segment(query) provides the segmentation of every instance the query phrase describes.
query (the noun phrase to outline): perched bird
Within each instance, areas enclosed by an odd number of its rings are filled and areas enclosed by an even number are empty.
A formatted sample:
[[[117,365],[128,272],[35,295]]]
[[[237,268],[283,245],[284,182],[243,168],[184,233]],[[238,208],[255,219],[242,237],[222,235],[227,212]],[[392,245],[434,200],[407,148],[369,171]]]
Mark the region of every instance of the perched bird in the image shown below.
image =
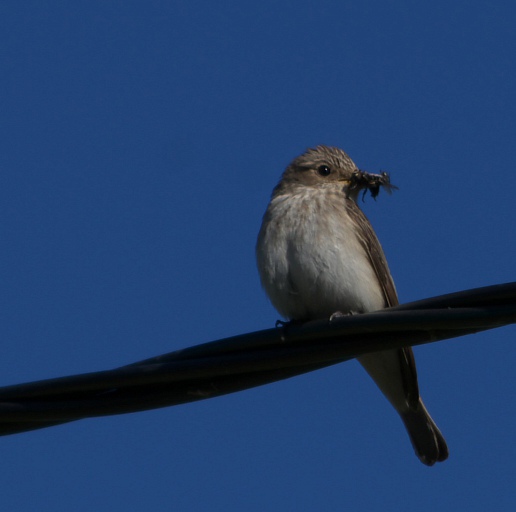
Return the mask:
[[[387,174],[370,174],[359,170],[347,154],[337,147],[317,146],[293,160],[284,172],[279,183],[274,189],[259,232],[256,249],[257,262],[262,285],[271,301],[280,314],[289,320],[300,321],[329,318],[336,313],[355,314],[370,312],[399,304],[397,294],[384,253],[371,225],[356,203],[360,190],[370,190],[375,197],[381,186],[390,187]],[[399,414],[406,428],[417,456],[427,466],[448,458],[448,448],[441,433],[429,414],[420,398],[414,356],[411,347],[367,354],[357,358]]]

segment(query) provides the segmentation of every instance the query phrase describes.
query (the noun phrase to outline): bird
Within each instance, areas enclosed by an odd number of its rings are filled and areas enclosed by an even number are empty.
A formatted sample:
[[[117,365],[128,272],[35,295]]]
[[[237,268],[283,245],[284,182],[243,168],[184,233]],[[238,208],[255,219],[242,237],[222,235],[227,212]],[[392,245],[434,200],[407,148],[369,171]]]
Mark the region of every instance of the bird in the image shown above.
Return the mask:
[[[396,289],[381,245],[369,221],[358,205],[359,192],[370,190],[374,198],[383,184],[388,191],[394,187],[390,185],[387,173],[372,174],[359,170],[348,154],[339,148],[319,145],[304,152],[287,166],[273,192],[262,221],[256,244],[256,257],[261,283],[273,306],[287,320],[297,322],[331,318],[336,314],[360,314],[395,306],[399,303]],[[420,396],[413,348],[407,347],[365,354],[357,358],[399,415],[406,429],[417,457],[426,465],[431,466],[448,458],[448,449],[445,439],[429,414]]]

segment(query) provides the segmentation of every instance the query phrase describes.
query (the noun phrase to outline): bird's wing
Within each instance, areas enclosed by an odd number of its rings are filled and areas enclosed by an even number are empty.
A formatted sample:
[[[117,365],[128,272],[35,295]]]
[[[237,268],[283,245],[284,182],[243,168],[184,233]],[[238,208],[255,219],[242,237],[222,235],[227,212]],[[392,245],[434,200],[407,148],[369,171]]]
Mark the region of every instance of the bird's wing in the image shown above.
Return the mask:
[[[359,240],[369,258],[371,264],[375,272],[383,292],[385,300],[385,307],[392,307],[398,305],[398,299],[395,287],[383,250],[377,237],[368,219],[353,200],[346,200],[347,212],[356,227],[356,232]]]
[[[383,250],[377,237],[368,219],[353,200],[348,200],[346,203],[347,212],[352,221],[355,223],[357,236],[367,255],[374,270],[383,292],[385,300],[385,307],[391,307],[399,304],[396,290]],[[400,365],[403,376],[403,380],[407,403],[411,407],[417,408],[419,401],[419,393],[415,361],[412,349],[409,347],[399,349]]]

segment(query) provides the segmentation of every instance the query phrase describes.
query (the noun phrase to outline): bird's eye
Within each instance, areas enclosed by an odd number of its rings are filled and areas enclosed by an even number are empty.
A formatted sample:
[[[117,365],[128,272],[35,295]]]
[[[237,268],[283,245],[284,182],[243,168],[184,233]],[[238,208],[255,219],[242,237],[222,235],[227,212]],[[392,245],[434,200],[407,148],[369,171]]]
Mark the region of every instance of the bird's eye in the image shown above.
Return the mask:
[[[324,177],[326,177],[330,175],[331,173],[331,169],[329,166],[325,165],[320,165],[317,169],[318,174]]]

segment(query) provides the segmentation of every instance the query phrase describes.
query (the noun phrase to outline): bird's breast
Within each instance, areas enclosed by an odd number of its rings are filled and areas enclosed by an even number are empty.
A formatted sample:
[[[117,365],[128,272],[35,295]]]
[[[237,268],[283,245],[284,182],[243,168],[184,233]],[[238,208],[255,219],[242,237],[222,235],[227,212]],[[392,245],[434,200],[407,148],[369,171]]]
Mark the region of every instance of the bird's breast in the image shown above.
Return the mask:
[[[327,318],[337,310],[345,313],[371,311],[384,307],[384,298],[368,256],[358,237],[354,222],[347,212],[345,194],[332,191],[308,192],[273,198],[265,214],[257,245],[258,265],[263,285],[273,304],[283,316],[293,319]]]

